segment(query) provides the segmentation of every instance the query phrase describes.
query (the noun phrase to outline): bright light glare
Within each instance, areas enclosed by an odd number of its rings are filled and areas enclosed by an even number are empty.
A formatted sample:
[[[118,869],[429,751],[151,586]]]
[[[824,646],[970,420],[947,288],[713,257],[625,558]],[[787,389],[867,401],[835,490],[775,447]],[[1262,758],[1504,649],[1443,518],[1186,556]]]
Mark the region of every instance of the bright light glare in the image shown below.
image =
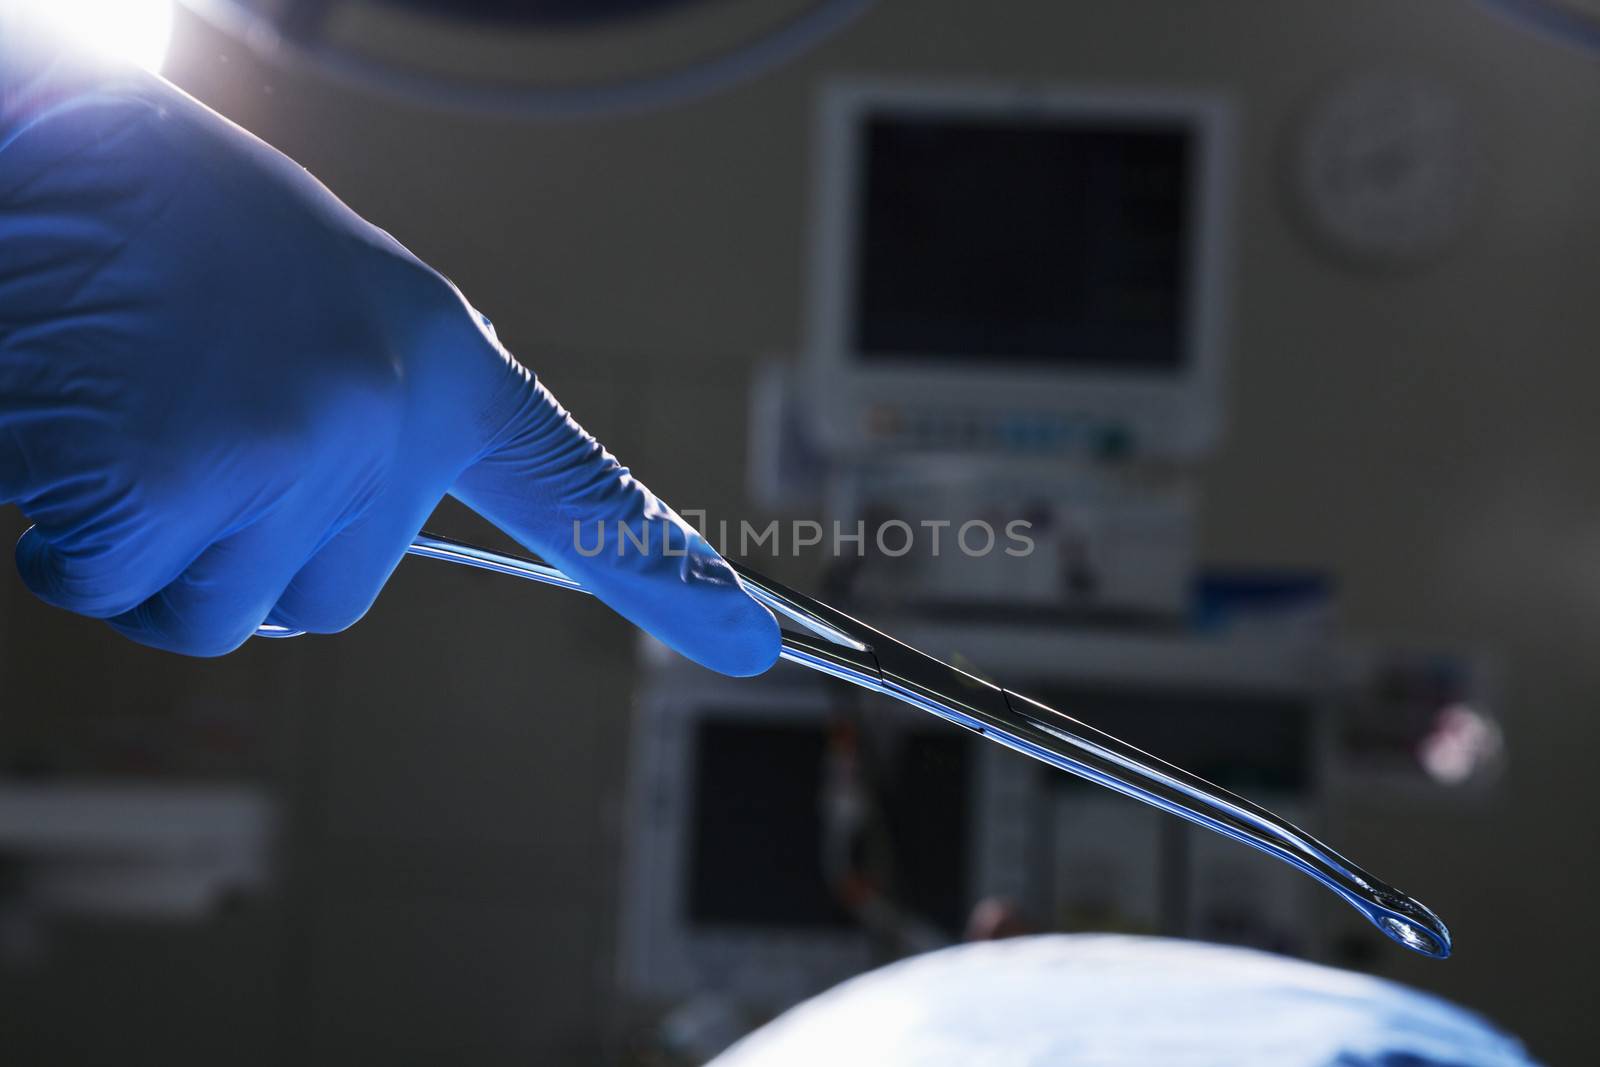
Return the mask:
[[[1455,704],[1441,710],[1435,718],[1432,730],[1422,741],[1417,752],[1424,770],[1437,781],[1445,785],[1458,785],[1466,782],[1481,772],[1500,756],[1503,746],[1501,731],[1496,723],[1466,704]]]
[[[170,0],[0,0],[0,5],[19,4],[22,13],[50,25],[81,45],[102,54],[132,62],[152,72],[158,72],[166,56],[172,24],[172,5]]]

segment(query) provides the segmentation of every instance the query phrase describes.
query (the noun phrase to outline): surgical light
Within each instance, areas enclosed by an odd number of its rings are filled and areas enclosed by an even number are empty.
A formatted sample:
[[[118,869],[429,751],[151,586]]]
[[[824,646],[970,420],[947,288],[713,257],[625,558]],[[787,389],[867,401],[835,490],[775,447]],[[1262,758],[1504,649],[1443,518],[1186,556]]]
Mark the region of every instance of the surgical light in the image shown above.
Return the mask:
[[[167,52],[173,15],[171,0],[0,0],[0,10],[15,8],[24,16],[48,25],[84,47],[104,55],[132,62],[152,72],[159,72]]]

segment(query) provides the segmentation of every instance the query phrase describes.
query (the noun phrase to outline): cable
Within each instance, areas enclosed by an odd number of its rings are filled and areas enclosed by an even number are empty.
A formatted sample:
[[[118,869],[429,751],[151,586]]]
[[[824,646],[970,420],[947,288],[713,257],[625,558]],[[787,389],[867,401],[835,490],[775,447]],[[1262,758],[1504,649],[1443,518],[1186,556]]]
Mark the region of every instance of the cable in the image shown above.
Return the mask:
[[[306,60],[337,79],[432,108],[540,121],[566,121],[636,114],[686,103],[752,80],[810,50],[863,14],[875,0],[818,0],[775,29],[689,66],[653,75],[575,86],[474,86],[419,72],[407,72],[368,57],[313,41],[299,41],[283,34],[240,0],[182,0],[194,12],[262,50],[281,49]]]

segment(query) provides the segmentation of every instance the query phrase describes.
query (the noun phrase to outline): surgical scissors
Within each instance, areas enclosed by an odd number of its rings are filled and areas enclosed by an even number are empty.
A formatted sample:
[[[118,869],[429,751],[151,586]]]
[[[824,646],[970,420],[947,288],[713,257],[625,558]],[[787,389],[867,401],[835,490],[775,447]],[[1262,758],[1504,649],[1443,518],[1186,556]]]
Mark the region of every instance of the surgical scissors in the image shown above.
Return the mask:
[[[1048,706],[973,675],[915,649],[819,601],[789,589],[739,563],[729,562],[750,594],[777,615],[807,632],[783,631],[782,658],[914,706],[1045,763],[1175,815],[1267,853],[1311,876],[1356,908],[1385,935],[1419,954],[1441,959],[1449,956],[1453,942],[1446,926],[1429,908],[1366,872],[1328,846],[1265,809]],[[500,553],[422,532],[408,550],[410,554],[492,571],[582,592],[585,587],[556,568],[534,560]],[[269,624],[256,631],[263,637],[291,637],[300,632]]]

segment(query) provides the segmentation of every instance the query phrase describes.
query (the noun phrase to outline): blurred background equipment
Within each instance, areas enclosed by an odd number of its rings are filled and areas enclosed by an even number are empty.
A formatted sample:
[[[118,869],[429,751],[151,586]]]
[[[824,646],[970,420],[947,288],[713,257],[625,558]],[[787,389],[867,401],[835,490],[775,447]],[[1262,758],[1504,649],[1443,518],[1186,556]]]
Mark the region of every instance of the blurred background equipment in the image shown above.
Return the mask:
[[[267,797],[258,789],[211,785],[179,786],[124,782],[38,783],[0,781],[0,868],[8,873],[0,893],[0,916],[8,922],[11,946],[19,951],[36,948],[43,931],[23,928],[61,916],[107,920],[205,921],[227,903],[270,887],[275,813]]]
[[[761,1019],[870,966],[957,940],[1000,900],[1022,920],[1006,929],[1152,933],[1257,947],[1308,958],[1351,963],[1373,948],[1355,922],[1293,869],[1149,808],[937,724],[881,698],[856,696],[782,666],[755,683],[697,676],[653,642],[644,644],[648,666],[635,718],[620,975],[635,1012],[675,1011],[708,995],[747,1022]],[[1477,762],[1484,732],[1499,733],[1491,720],[1453,721],[1487,691],[1429,688],[1397,693],[1394,662],[1358,662],[1321,634],[1166,630],[930,620],[914,616],[895,622],[896,633],[935,655],[989,667],[1052,704],[1268,807],[1314,835],[1326,832],[1331,800],[1356,796],[1379,811],[1395,803],[1449,808],[1486,799],[1498,763]],[[1434,670],[1456,674],[1480,666],[1470,658],[1437,652],[1422,657]],[[1383,722],[1394,735],[1376,743],[1364,732]],[[1398,699],[1413,709],[1408,719],[1386,702]],[[840,839],[858,851],[837,860]]]
[[[687,999],[706,989],[735,996],[749,1006],[784,1005],[870,967],[885,951],[897,956],[908,949],[896,930],[860,921],[861,895],[881,889],[928,929],[929,947],[957,940],[973,903],[988,896],[1017,897],[1029,888],[1036,775],[1019,771],[1009,752],[908,708],[872,704],[869,716],[839,684],[795,677],[797,670],[781,669],[765,679],[728,681],[672,660],[656,652],[636,716],[628,830],[623,966],[629,990],[656,1000]],[[856,789],[856,761],[872,763],[871,793]]]
[[[836,523],[876,526],[892,517],[944,540],[892,560],[880,552],[858,580],[927,602],[1171,616],[1183,613],[1192,563],[1195,504],[1193,464],[1214,449],[1221,422],[1232,181],[1232,114],[1225,101],[1207,94],[1103,89],[856,83],[831,85],[820,104],[807,348],[801,368],[772,370],[756,396],[767,409],[794,412],[787,418],[753,418],[751,485],[756,497],[773,508],[823,505]],[[1003,530],[1018,519],[1035,545],[1031,552],[979,551],[961,528],[975,520]]]
[[[1221,441],[1235,162],[1232,107],[1211,94],[1110,89],[847,81],[827,87],[819,103],[808,345],[798,366],[769,363],[751,391],[751,494],[781,515],[821,508],[837,533],[823,585],[905,642],[1006,684],[1258,802],[1318,835],[1330,818],[1329,789],[1344,788],[1379,804],[1494,781],[1499,726],[1449,718],[1490,704],[1487,672],[1475,654],[1419,650],[1416,671],[1377,644],[1358,652],[1337,628],[1334,584],[1317,572],[1200,567],[1194,553],[1201,471]],[[1157,932],[1337,961],[1356,944],[1297,873],[1229,842],[1006,752],[984,757],[1007,794],[944,781],[942,806],[921,801],[903,760],[851,758],[846,796],[828,724],[840,699],[781,666],[759,684],[703,682],[692,697],[681,671],[648,656],[634,736],[621,974],[645,1019],[712,993],[729,1019],[756,1020],[865,966],[926,949],[1004,899],[1035,929]],[[883,818],[844,878],[830,867],[830,839],[857,829],[889,797],[945,827],[943,865],[926,866],[920,830]],[[958,535],[970,522],[999,529],[1021,517],[1028,551],[975,551]],[[863,739],[893,713],[873,696],[848,700],[847,737]],[[734,737],[733,721],[763,718],[759,706],[814,725]],[[696,877],[707,834],[727,836],[716,880]],[[892,523],[925,537],[912,552],[885,547],[872,532]],[[720,912],[695,905],[707,884],[742,907]],[[783,909],[803,891],[810,911]]]
[[[1203,93],[1129,89],[870,83],[832,84],[819,108],[806,385],[807,410],[825,446],[852,459],[909,453],[1102,458],[1199,457],[1213,445],[1220,422],[1234,153],[1231,110],[1224,100]]]

